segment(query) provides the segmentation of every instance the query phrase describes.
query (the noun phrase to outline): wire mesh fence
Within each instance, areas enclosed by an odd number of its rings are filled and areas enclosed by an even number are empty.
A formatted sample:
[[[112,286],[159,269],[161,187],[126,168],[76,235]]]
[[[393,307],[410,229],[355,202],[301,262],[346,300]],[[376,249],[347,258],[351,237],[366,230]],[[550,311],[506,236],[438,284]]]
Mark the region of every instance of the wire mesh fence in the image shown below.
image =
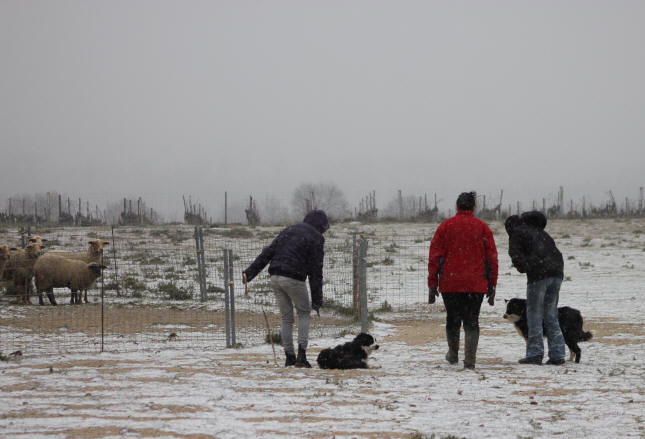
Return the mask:
[[[99,239],[107,243],[103,249],[104,275],[90,291],[87,304],[71,305],[69,289],[59,287],[53,291],[60,306],[18,306],[10,280],[5,281],[5,294],[0,296],[0,352],[20,350],[24,353],[113,351],[122,352],[143,349],[160,349],[178,346],[218,349],[227,346],[227,290],[234,298],[234,345],[250,345],[265,342],[268,337],[279,333],[280,317],[266,270],[250,283],[248,297],[244,293],[240,274],[281,229],[276,227],[204,227],[203,244],[195,240],[195,230],[192,226],[166,225],[165,226],[69,228],[42,229],[36,232],[47,240],[47,251],[59,250],[86,252],[90,241]],[[380,233],[354,226],[336,228],[326,234],[323,291],[324,302],[321,317],[312,317],[310,337],[327,337],[356,332],[360,327],[358,285],[356,274],[356,251],[358,239],[362,236],[367,239],[367,309],[371,312],[403,311],[418,310],[427,302],[426,269],[430,232]],[[0,243],[19,246],[23,241],[18,230],[0,230]],[[230,250],[232,257],[232,277],[228,279],[224,255],[224,249]],[[32,285],[31,296],[36,294]]]

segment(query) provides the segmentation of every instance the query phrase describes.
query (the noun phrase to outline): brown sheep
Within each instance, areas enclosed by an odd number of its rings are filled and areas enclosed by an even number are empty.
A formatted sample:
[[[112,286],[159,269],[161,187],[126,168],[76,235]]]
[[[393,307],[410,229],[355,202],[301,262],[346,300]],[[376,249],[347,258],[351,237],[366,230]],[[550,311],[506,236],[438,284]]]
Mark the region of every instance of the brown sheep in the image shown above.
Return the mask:
[[[53,288],[70,288],[73,294],[78,293],[80,295],[83,290],[87,296],[87,290],[101,274],[105,266],[95,262],[86,263],[80,260],[69,259],[59,256],[53,255],[49,253],[38,259],[34,267],[34,277],[40,305],[44,305],[42,293],[46,292],[48,299],[52,305],[57,305],[53,292]]]
[[[36,236],[31,237],[28,242],[31,243],[36,243],[40,244],[43,249],[48,241],[48,240],[38,235],[34,235]]]
[[[16,288],[17,293],[16,304],[31,304],[29,296],[29,284],[33,274],[33,269],[34,265],[41,253],[42,245],[35,243],[30,243],[24,249],[10,248],[9,253],[9,258],[5,266],[2,280],[12,280]]]
[[[103,247],[109,245],[109,241],[97,240],[88,241],[89,246],[87,251],[83,252],[73,252],[56,250],[47,252],[46,255],[53,255],[67,258],[68,259],[79,260],[88,263],[93,262],[98,263],[102,263]],[[81,303],[81,296],[77,296],[75,292],[72,292],[70,303]],[[87,291],[85,291],[84,300],[88,304]]]
[[[9,256],[9,247],[5,245],[0,245],[0,281],[3,277],[4,269],[7,262],[8,262]]]

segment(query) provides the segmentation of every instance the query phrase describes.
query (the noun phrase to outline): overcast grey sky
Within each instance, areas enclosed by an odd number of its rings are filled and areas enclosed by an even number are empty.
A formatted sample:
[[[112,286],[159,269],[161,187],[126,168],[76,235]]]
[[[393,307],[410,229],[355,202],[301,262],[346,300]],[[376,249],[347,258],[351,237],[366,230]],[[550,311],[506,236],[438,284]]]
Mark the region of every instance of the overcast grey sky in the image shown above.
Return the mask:
[[[638,1],[222,1],[0,1],[0,195],[56,191],[98,200],[141,195],[158,210],[183,211],[180,194],[191,194],[211,207],[222,202],[225,189],[234,198],[274,195],[288,201],[295,187],[302,182],[335,182],[353,205],[369,191],[375,190],[381,207],[401,189],[406,195],[438,192],[448,208],[461,190],[475,189],[496,199],[500,189],[505,189],[505,202],[553,196],[563,184],[566,198],[586,196],[598,204],[611,188],[619,199],[638,197],[638,187],[645,185],[645,1]]]

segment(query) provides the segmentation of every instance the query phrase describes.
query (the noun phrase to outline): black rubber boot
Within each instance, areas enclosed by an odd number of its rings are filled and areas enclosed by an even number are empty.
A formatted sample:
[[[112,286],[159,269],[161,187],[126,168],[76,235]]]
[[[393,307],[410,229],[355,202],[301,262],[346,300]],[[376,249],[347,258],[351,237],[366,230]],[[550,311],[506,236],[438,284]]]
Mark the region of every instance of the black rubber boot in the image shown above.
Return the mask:
[[[479,333],[479,329],[474,330],[465,330],[465,349],[464,368],[471,369],[475,369],[477,347],[478,345]]]
[[[458,361],[459,341],[460,335],[460,328],[450,328],[446,327],[446,333],[447,341],[449,349],[445,357],[446,361],[447,361],[451,364],[456,364]]]
[[[541,365],[542,363],[542,357],[538,356],[533,356],[535,357],[527,357],[523,358],[518,361],[519,364],[526,364]]]
[[[296,363],[296,355],[293,353],[285,353],[286,357],[285,363],[285,367],[294,366]]]
[[[306,354],[306,349],[302,348],[299,344],[297,358],[295,364],[296,367],[305,368],[311,368],[311,364],[307,361]]]

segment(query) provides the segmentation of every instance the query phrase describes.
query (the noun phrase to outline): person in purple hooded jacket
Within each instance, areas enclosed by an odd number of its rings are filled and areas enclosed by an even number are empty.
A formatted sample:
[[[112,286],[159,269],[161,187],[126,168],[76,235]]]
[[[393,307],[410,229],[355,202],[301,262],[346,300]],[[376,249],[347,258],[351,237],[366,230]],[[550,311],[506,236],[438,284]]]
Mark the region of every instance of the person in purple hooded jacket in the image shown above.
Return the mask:
[[[286,357],[285,366],[312,367],[306,358],[311,308],[318,312],[322,305],[322,290],[324,247],[324,233],[329,227],[327,215],[323,210],[313,210],[306,215],[302,223],[290,226],[282,230],[269,246],[265,247],[260,254],[247,269],[243,271],[243,282],[249,282],[269,264],[270,281],[276,297],[282,317],[281,336]],[[298,352],[296,356],[293,344],[294,305],[298,315]],[[311,294],[311,304],[305,281],[308,277]]]

